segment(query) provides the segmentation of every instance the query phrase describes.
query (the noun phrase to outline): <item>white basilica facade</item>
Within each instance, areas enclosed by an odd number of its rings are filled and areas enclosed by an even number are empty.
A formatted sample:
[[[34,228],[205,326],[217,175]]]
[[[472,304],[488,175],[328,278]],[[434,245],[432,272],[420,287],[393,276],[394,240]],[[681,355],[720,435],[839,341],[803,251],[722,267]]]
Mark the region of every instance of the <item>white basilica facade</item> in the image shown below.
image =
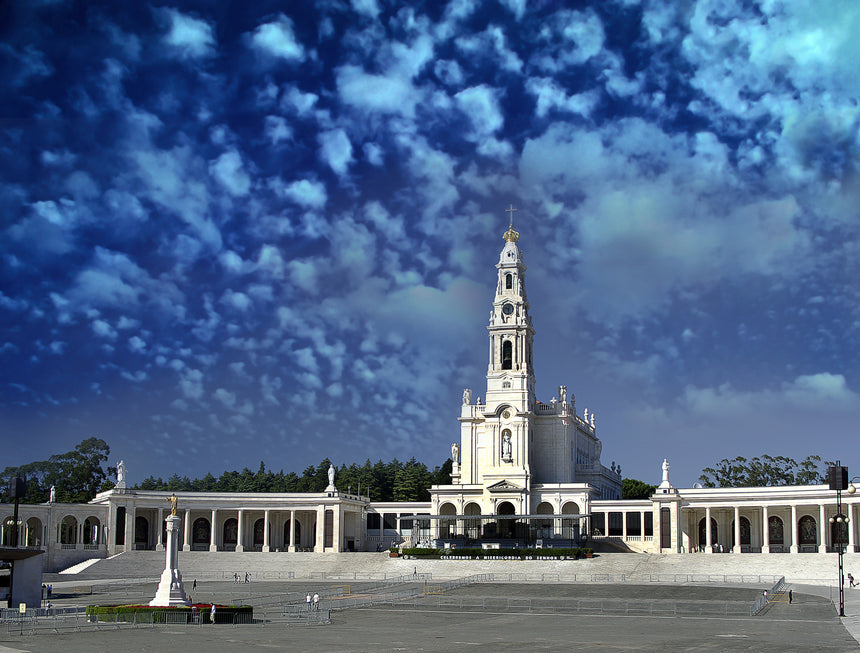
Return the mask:
[[[621,466],[603,466],[594,413],[577,414],[573,395],[563,385],[548,403],[536,399],[533,351],[535,333],[526,293],[524,256],[512,225],[504,234],[488,326],[488,362],[484,400],[468,389],[463,392],[459,418],[459,440],[450,445],[453,464],[451,484],[432,486],[430,503],[372,502],[369,498],[338,490],[331,469],[329,486],[323,493],[177,493],[181,548],[185,551],[259,552],[263,555],[286,555],[298,551],[335,552],[374,551],[391,546],[589,546],[602,541],[619,550],[653,553],[748,553],[827,554],[840,544],[849,555],[858,549],[856,519],[859,500],[851,493],[837,506],[836,492],[824,485],[750,488],[675,488],[669,480],[669,464],[664,459],[661,483],[652,498],[641,500],[621,500]],[[170,492],[129,489],[122,477],[115,487],[85,504],[20,505],[17,525],[10,505],[0,505],[3,550],[9,550],[13,528],[18,528],[18,547],[42,550],[45,571],[58,571],[83,560],[138,550],[163,550]]]

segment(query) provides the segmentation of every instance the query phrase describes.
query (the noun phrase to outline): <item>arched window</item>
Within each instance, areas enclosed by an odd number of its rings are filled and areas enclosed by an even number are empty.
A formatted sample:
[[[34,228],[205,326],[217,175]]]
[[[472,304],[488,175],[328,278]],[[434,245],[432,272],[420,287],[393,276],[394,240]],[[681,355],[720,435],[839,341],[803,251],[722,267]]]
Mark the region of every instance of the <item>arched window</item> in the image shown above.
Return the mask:
[[[503,342],[502,351],[502,368],[507,370],[512,369],[512,341],[507,340]]]
[[[255,549],[258,548],[262,549],[265,543],[265,523],[264,519],[257,519],[254,524],[253,535],[253,545]]]
[[[140,549],[144,549],[148,546],[149,540],[149,522],[145,517],[138,515],[135,519],[135,531],[134,536],[135,548]]]
[[[505,288],[510,291],[513,287],[513,275],[509,273],[505,275]]]
[[[456,522],[453,520],[440,520],[439,525],[439,536],[444,539],[456,537]],[[446,502],[440,506],[438,515],[452,516],[456,516],[456,507],[450,503]]]
[[[100,522],[98,518],[92,516],[85,519],[83,533],[83,544],[88,545],[95,545],[100,544],[100,539],[99,535],[100,531]]]
[[[817,542],[816,521],[813,517],[806,515],[800,519],[798,523],[799,537],[799,545],[815,545]]]
[[[207,546],[210,544],[211,534],[210,522],[205,518],[202,517],[195,520],[192,527],[192,544],[198,546]]]
[[[784,544],[783,523],[780,517],[774,516],[770,516],[768,520],[769,540],[769,545],[780,545]]]
[[[751,542],[751,526],[748,518],[744,516],[740,516],[740,546],[750,546]],[[732,546],[736,546],[735,539],[734,528],[735,524],[732,520]]]
[[[707,543],[706,522],[705,518],[702,518],[699,523],[698,531],[699,535],[698,539],[700,547],[705,547]],[[712,545],[718,542],[718,529],[716,520],[711,517],[711,543]]]
[[[222,531],[223,543],[225,547],[231,546],[234,547],[238,544],[238,520],[235,518],[229,518],[224,523]]]

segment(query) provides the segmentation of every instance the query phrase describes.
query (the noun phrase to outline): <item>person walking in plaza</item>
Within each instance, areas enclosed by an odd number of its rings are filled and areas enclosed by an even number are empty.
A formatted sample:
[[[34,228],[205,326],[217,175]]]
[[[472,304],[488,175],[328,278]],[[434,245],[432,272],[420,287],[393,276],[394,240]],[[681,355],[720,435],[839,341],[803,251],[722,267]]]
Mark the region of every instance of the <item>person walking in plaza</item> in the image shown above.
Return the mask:
[[[315,610],[319,611],[319,603],[320,599],[319,594],[315,592],[313,596],[314,611]]]
[[[311,604],[312,598],[310,592],[308,592],[306,598],[306,603],[308,612],[309,611],[311,610]]]
[[[849,581],[849,587],[853,588],[856,584],[853,576],[850,572],[849,574],[848,572],[847,577]]]
[[[788,594],[789,603],[790,605],[793,601],[793,593],[791,589],[789,589]]]
[[[216,615],[216,606],[214,603],[211,605],[210,616],[210,622],[214,624],[215,623]]]

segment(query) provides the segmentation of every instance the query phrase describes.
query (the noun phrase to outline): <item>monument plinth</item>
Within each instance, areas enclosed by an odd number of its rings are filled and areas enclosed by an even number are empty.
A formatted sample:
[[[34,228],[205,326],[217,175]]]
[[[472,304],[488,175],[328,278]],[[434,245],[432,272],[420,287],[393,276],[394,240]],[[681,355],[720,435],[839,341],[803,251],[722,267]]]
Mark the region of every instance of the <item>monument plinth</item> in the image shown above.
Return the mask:
[[[155,606],[191,605],[191,603],[185,592],[181,574],[178,568],[178,536],[181,522],[181,518],[173,514],[166,518],[167,539],[166,548],[166,567],[162,573],[158,588],[154,598],[148,605]]]

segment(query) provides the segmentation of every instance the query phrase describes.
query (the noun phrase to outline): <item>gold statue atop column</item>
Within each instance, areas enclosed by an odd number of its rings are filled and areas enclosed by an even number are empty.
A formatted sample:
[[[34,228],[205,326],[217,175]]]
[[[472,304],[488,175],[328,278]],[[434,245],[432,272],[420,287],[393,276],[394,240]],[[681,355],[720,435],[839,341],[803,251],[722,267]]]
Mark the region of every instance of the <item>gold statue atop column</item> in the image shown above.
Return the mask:
[[[170,502],[171,506],[170,516],[176,516],[177,506],[178,500],[174,492],[171,496],[166,499],[166,501]]]

